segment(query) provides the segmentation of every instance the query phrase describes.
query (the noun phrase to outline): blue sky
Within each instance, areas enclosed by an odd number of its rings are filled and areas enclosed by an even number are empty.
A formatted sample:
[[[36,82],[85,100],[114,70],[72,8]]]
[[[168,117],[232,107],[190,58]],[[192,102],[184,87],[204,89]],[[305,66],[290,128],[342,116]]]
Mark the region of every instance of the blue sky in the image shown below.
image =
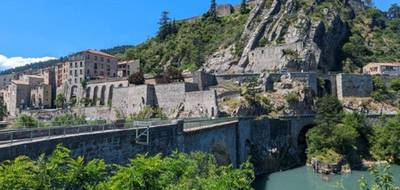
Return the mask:
[[[2,67],[1,62],[5,60],[9,61],[12,59],[16,60],[20,65],[29,62],[40,60],[45,56],[56,57],[63,56],[81,50],[91,48],[99,49],[108,48],[119,45],[140,43],[154,35],[158,28],[157,24],[161,11],[168,10],[172,18],[180,19],[202,14],[208,9],[210,1],[206,0],[97,0],[0,0],[0,67]],[[392,4],[400,0],[380,0],[375,4],[380,8],[386,10]],[[237,4],[241,0],[217,0],[218,4],[227,3],[232,3]],[[27,58],[37,58],[35,59],[25,59]]]

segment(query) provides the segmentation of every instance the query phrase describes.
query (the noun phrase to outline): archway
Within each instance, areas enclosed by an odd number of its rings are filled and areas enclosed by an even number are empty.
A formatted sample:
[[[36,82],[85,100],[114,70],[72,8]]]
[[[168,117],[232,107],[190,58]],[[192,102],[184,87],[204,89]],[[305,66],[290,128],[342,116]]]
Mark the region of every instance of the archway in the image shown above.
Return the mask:
[[[95,86],[94,90],[93,95],[92,105],[95,106],[97,104],[97,100],[98,86]]]
[[[109,89],[108,98],[108,102],[112,102],[113,95],[113,91],[114,85],[111,85]]]
[[[75,85],[71,87],[70,98],[70,100],[74,99],[75,97],[76,99],[78,87]]]
[[[300,158],[302,162],[305,162],[307,158],[306,156],[307,142],[306,136],[310,129],[316,126],[314,125],[316,124],[311,124],[304,126],[300,131],[297,138],[297,146],[299,154],[299,158]]]
[[[105,100],[106,86],[102,86],[101,90],[100,105],[105,105]]]
[[[86,90],[86,99],[90,99],[91,86],[90,88],[89,86]]]
[[[331,95],[332,93],[332,82],[329,80],[324,80],[324,90],[326,95]]]

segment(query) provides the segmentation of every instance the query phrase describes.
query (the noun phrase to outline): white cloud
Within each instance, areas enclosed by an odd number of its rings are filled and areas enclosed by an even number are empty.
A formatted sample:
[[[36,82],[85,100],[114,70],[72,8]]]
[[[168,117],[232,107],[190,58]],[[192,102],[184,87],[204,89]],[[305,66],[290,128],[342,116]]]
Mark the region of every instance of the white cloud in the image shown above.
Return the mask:
[[[0,54],[0,68],[8,69],[10,68],[14,68],[20,66],[26,65],[27,64],[34,63],[51,60],[55,59],[57,58],[51,57],[45,57],[33,58],[15,57],[11,57],[9,58],[5,56]]]

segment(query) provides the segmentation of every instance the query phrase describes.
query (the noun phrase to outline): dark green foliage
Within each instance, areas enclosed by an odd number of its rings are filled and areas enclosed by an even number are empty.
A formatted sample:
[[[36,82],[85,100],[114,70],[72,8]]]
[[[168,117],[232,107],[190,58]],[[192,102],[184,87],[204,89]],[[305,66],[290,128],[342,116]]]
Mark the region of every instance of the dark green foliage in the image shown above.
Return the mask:
[[[79,125],[86,124],[85,115],[77,116],[70,114],[63,114],[65,115],[60,115],[53,118],[51,122],[53,126],[68,126]]]
[[[4,117],[8,115],[7,112],[7,108],[3,100],[1,98],[0,101],[0,118],[2,121]]]
[[[245,15],[235,13],[235,14],[228,16],[219,19],[219,22],[215,22],[205,19],[196,19],[188,21],[177,21],[175,24],[177,29],[177,33],[169,35],[162,42],[156,38],[153,38],[133,48],[126,51],[123,57],[127,60],[140,59],[141,63],[141,68],[144,73],[153,73],[158,74],[164,72],[165,65],[171,63],[181,71],[187,70],[192,71],[197,70],[205,61],[207,57],[222,47],[226,47],[231,44],[235,44],[240,38],[247,16]]]
[[[291,92],[289,93],[284,97],[286,102],[290,105],[292,106],[293,105],[297,104],[299,101],[299,95],[297,93]]]
[[[64,95],[62,94],[58,94],[56,97],[55,103],[57,108],[65,108],[66,103],[66,99]]]
[[[381,120],[378,124],[374,125],[373,130],[373,136],[371,137],[372,145],[371,149],[371,153],[374,158],[378,160],[384,160],[397,163],[400,159],[400,115],[394,118],[386,119]]]
[[[325,152],[334,152],[345,157],[347,161],[351,164],[357,164],[360,160],[360,156],[365,155],[365,151],[368,147],[368,141],[367,143],[363,140],[369,135],[369,131],[366,122],[365,117],[361,115],[357,114],[339,114],[344,116],[336,123],[328,125],[319,125],[311,129],[307,134],[307,145],[308,143],[307,154],[309,159],[313,157],[318,157]]]
[[[141,71],[134,73],[129,76],[128,79],[129,83],[131,84],[140,85],[145,83],[144,75],[142,71]]]
[[[161,108],[153,107],[149,106],[145,106],[141,111],[135,114],[131,114],[128,118],[128,120],[132,121],[133,120],[140,120],[156,118],[159,119],[166,119],[167,117],[163,112]]]
[[[394,62],[400,60],[400,53],[398,50],[400,47],[400,38],[398,37],[400,34],[400,18],[396,17],[398,13],[398,6],[392,6],[392,10],[387,13],[381,11],[375,8],[368,8],[364,11],[358,13],[354,19],[348,21],[351,28],[351,35],[347,43],[343,47],[344,56],[350,60],[354,66],[360,68],[369,62]],[[351,67],[347,68],[353,68],[353,73],[355,68]]]
[[[38,121],[32,117],[24,114],[21,114],[13,123],[13,128],[35,128],[39,127],[39,121]]]
[[[400,6],[396,3],[397,4],[392,4],[387,13],[387,17],[390,19],[396,19],[400,18]]]
[[[93,190],[98,189],[106,190],[129,189],[145,190],[149,189],[153,190],[194,189],[239,189],[243,190],[252,189],[251,184],[254,179],[254,173],[251,165],[247,162],[238,169],[235,169],[231,166],[218,166],[213,156],[199,152],[190,154],[178,153],[174,153],[170,156],[166,157],[162,157],[158,155],[151,157],[140,155],[130,161],[129,165],[106,165],[104,161],[96,159],[87,162],[83,157],[72,158],[69,150],[58,145],[56,149],[49,157],[41,156],[36,160],[32,160],[24,156],[17,157],[15,160],[3,162],[0,166],[0,189],[14,190],[27,189],[37,190],[58,189],[72,190],[79,189]]]
[[[316,117],[316,121],[318,125],[322,125],[331,126],[336,124],[340,122],[342,117],[342,106],[340,102],[336,97],[330,96],[324,96],[318,100],[316,106],[317,110]]]
[[[240,13],[243,14],[248,14],[250,10],[248,9],[247,5],[246,0],[242,0],[241,2],[240,9]]]
[[[395,183],[393,175],[390,171],[390,165],[386,164],[380,164],[378,165],[374,165],[370,168],[369,169],[370,173],[373,177],[374,180],[372,184],[368,184],[368,183],[365,177],[363,177],[359,180],[360,190],[396,190],[400,189],[400,187],[395,185]]]
[[[172,23],[171,20],[169,17],[169,12],[165,11],[164,10],[161,14],[161,17],[159,22],[160,28],[159,26],[159,31],[157,37],[162,41],[166,39],[169,35],[177,33],[178,30],[176,24],[175,19]]]
[[[203,15],[203,18],[207,20],[214,21],[218,21],[217,9],[217,5],[216,0],[211,0],[210,8],[209,9],[207,13]]]

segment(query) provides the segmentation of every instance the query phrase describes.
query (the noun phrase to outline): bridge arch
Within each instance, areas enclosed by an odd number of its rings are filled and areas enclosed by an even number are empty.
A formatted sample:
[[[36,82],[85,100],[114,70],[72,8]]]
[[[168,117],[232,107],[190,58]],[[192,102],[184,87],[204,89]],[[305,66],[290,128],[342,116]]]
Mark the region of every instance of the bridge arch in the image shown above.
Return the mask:
[[[92,104],[93,106],[97,105],[97,101],[98,97],[97,98],[98,90],[98,86],[95,86],[94,89],[93,96],[93,100]]]
[[[101,89],[100,101],[100,105],[104,105],[105,103],[105,97],[106,91],[106,87],[104,84]]]
[[[306,161],[306,157],[307,141],[306,136],[310,129],[316,127],[316,124],[312,123],[313,124],[309,124],[302,127],[297,137],[297,147],[299,155],[299,157],[303,163],[304,160],[304,162]]]

